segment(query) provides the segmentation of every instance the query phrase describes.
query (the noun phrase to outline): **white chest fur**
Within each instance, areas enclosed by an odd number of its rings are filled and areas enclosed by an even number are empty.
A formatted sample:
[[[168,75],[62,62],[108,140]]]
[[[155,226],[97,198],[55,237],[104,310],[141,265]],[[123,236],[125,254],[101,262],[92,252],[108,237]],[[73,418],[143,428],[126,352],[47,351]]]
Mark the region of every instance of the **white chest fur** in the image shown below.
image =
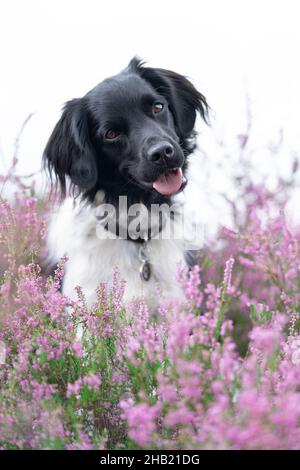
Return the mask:
[[[50,260],[55,263],[64,255],[68,256],[63,284],[63,292],[71,298],[75,297],[74,287],[81,286],[85,295],[88,304],[92,305],[96,299],[96,290],[101,282],[106,282],[112,286],[113,267],[118,266],[121,275],[126,281],[124,302],[143,297],[150,305],[154,306],[158,304],[158,289],[171,298],[182,296],[181,290],[176,281],[176,271],[178,263],[184,262],[184,244],[182,239],[166,238],[162,232],[159,238],[149,240],[147,244],[149,255],[149,261],[151,265],[151,278],[147,281],[141,279],[140,274],[141,261],[139,255],[140,244],[124,239],[112,239],[99,237],[99,226],[95,213],[95,205],[84,205],[68,197],[53,215],[50,221],[47,240]]]

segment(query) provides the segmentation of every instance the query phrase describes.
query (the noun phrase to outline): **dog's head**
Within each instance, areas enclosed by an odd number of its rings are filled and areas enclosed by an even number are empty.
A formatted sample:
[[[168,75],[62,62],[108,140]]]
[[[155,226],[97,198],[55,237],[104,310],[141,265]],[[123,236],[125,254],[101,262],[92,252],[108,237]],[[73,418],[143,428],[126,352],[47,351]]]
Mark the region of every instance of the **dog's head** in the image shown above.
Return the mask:
[[[187,156],[194,150],[194,128],[197,111],[206,120],[208,107],[205,99],[185,77],[174,72],[162,69],[145,67],[139,60],[133,59],[125,70],[115,76],[105,80],[81,98],[72,100],[66,104],[62,115],[53,132],[45,149],[44,158],[49,171],[54,172],[64,195],[66,190],[66,176],[70,179],[71,185],[92,201],[98,189],[103,189],[109,194],[114,196],[134,194],[138,202],[168,197],[182,189]]]

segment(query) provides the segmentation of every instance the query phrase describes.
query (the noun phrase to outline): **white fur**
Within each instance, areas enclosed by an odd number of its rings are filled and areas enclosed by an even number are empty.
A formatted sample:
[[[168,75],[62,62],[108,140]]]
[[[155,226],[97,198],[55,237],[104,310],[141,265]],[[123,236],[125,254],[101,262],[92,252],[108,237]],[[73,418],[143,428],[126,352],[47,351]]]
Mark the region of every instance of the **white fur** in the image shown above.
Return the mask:
[[[118,266],[122,278],[126,279],[126,283],[124,299],[125,302],[140,298],[144,298],[152,307],[157,306],[159,301],[158,288],[170,298],[182,297],[181,289],[175,281],[177,266],[179,262],[185,263],[184,254],[184,241],[177,239],[163,239],[163,231],[160,239],[150,239],[148,244],[152,275],[149,281],[141,280],[139,271],[141,263],[139,256],[140,244],[129,240],[117,239],[102,239],[97,235],[99,228],[95,214],[96,206],[67,198],[53,215],[49,225],[48,234],[48,244],[50,261],[56,262],[64,255],[68,256],[63,284],[63,292],[71,298],[75,298],[75,286],[81,286],[90,307],[96,300],[96,289],[102,281],[112,285],[112,272],[114,266]]]

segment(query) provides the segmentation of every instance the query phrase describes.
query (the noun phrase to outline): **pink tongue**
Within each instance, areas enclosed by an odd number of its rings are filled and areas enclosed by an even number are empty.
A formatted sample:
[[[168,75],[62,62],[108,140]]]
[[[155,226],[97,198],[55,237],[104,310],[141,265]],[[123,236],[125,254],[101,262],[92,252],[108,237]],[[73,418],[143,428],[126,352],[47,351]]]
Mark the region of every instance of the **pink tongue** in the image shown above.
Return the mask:
[[[176,193],[180,188],[181,187],[183,178],[182,171],[179,167],[177,170],[171,171],[165,175],[161,175],[153,184],[153,187],[155,190],[163,195],[170,195]]]

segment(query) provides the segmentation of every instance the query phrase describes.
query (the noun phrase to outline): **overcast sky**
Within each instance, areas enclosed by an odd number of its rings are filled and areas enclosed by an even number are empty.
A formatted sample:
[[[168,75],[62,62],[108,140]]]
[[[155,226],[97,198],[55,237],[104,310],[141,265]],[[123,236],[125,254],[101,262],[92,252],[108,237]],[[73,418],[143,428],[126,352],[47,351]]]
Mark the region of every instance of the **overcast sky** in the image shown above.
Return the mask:
[[[285,131],[285,145],[288,150],[299,150],[300,56],[300,6],[298,0],[148,0],[2,0],[0,5],[0,136],[1,166],[8,167],[13,151],[14,140],[24,120],[31,112],[35,113],[23,133],[19,154],[19,173],[28,173],[39,169],[43,148],[65,101],[84,94],[98,82],[124,68],[133,55],[138,55],[148,61],[149,65],[172,69],[188,76],[207,98],[213,110],[212,129],[207,130],[199,123],[200,139],[207,148],[213,166],[221,156],[213,148],[210,141],[214,133],[232,145],[236,135],[244,132],[246,123],[246,94],[250,97],[254,126],[255,140],[258,145],[276,137],[278,130],[283,127]],[[257,162],[266,171],[270,164],[267,157]],[[217,186],[225,180],[224,171],[217,176]],[[195,167],[201,173],[201,159]],[[285,171],[284,163],[280,162],[280,171]]]

